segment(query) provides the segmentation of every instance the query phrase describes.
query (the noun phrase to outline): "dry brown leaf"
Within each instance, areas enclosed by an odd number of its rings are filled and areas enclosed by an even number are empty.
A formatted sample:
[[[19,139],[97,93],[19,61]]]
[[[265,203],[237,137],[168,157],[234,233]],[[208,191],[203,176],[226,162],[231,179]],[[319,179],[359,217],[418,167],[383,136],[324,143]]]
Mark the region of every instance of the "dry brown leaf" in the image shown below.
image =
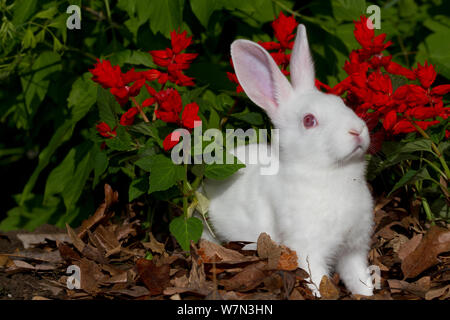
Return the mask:
[[[298,268],[298,258],[296,252],[283,245],[279,245],[274,242],[267,233],[261,233],[258,239],[257,244],[257,248],[258,256],[263,259],[268,259],[267,268],[269,270],[281,270],[292,271]]]
[[[63,243],[58,243],[58,249],[61,256],[66,262],[71,263],[72,261],[79,260],[81,259],[80,255],[73,250],[72,248],[67,245]]]
[[[255,261],[259,258],[252,256],[246,256],[242,254],[237,251],[225,248],[215,243],[202,239],[199,242],[197,252],[200,258],[202,263],[219,263],[236,264],[246,262]]]
[[[149,232],[150,240],[151,241],[142,243],[145,248],[148,249],[154,253],[163,254],[165,254],[165,245],[162,243],[157,241],[151,232],[150,234]]]
[[[297,269],[298,267],[298,258],[296,252],[283,245],[281,247],[281,254],[279,260],[278,259],[277,269],[280,270],[292,271]]]
[[[78,238],[83,238],[86,232],[101,221],[108,217],[108,209],[114,204],[118,201],[118,195],[117,191],[113,192],[112,188],[106,183],[104,187],[105,193],[105,202],[100,205],[97,209],[95,213],[87,219],[83,221],[78,233]]]
[[[66,227],[68,235],[70,238],[72,242],[72,243],[79,252],[82,253],[86,245],[71,227],[66,223]]]
[[[0,257],[0,267],[4,267],[11,261],[8,256],[8,255],[1,254]]]
[[[398,253],[399,258],[402,260],[415,250],[420,243],[424,235],[420,234],[415,234],[411,239],[403,244],[402,245],[399,250]]]
[[[403,245],[410,240],[405,235],[401,234],[396,234],[393,239],[391,239],[386,247],[388,247],[392,248],[395,253],[399,253],[398,252]]]
[[[448,296],[450,293],[450,284],[445,286],[444,287],[432,289],[428,291],[425,295],[425,299],[428,300],[430,300],[438,298],[448,298]]]
[[[423,287],[416,283],[409,283],[403,280],[389,279],[388,281],[387,279],[392,294],[397,293],[409,293],[417,296],[421,298],[424,298],[427,291],[427,289]]]
[[[229,279],[219,280],[219,284],[224,286],[226,290],[231,290],[243,292],[249,291],[254,289],[257,287],[263,282],[267,275],[267,271],[265,271],[266,264],[263,262],[258,262],[247,266],[239,273]]]
[[[131,223],[125,223],[120,226],[118,226],[116,230],[114,232],[118,241],[128,238],[131,234],[131,236],[136,236],[137,234],[136,228],[135,225],[138,224],[138,221],[135,221]]]
[[[24,260],[28,261],[41,263],[43,262],[55,264],[63,263],[63,260],[58,250],[53,251],[49,251],[38,249],[26,249],[12,254],[5,254],[3,255],[8,256],[12,259]]]
[[[46,240],[65,242],[71,243],[71,238],[65,233],[56,234],[58,233],[51,234],[53,233],[43,234],[36,234],[28,233],[26,234],[18,234],[16,235],[18,239],[22,242],[24,249],[27,249],[37,245],[46,243]]]
[[[91,294],[96,294],[100,292],[99,285],[107,280],[107,276],[102,273],[99,265],[92,261],[85,258],[83,258],[79,261],[75,261],[74,264],[80,268],[80,283],[81,289]]]
[[[170,274],[170,267],[167,263],[160,266],[157,266],[152,260],[148,260],[144,258],[139,258],[136,263],[137,270],[140,278],[148,289],[150,295],[157,295],[163,293],[164,289],[168,286],[170,279],[169,272]]]
[[[339,297],[339,290],[332,281],[332,280],[325,275],[324,275],[321,280],[319,287],[319,289],[322,299],[327,300],[337,300]]]
[[[107,280],[106,281],[105,283],[112,284],[123,283],[127,283],[128,279],[128,273],[127,271],[123,271],[123,272],[117,275],[113,276]]]
[[[34,300],[52,300],[50,299],[45,297],[39,296],[35,296],[31,299]]]
[[[263,259],[268,259],[268,267],[275,270],[278,263],[279,258],[281,255],[281,250],[280,246],[275,243],[267,233],[261,233],[257,241],[257,252],[259,257]]]
[[[418,276],[422,272],[438,263],[439,261],[437,257],[439,254],[450,251],[450,231],[446,229],[437,226],[433,226],[428,231],[416,249],[404,258],[401,265],[402,270],[405,278],[410,278]]]
[[[129,296],[134,298],[138,298],[140,297],[149,295],[149,290],[143,286],[133,286],[133,287],[126,289],[113,289],[106,291],[109,294],[121,294]]]
[[[118,247],[120,247],[120,244],[116,237],[116,235],[112,232],[106,229],[103,225],[99,225],[95,230],[92,235],[92,237],[96,239],[96,243],[98,243],[102,249],[106,252],[110,251]]]
[[[305,300],[305,299],[298,289],[296,288],[294,288],[289,297],[289,300]]]

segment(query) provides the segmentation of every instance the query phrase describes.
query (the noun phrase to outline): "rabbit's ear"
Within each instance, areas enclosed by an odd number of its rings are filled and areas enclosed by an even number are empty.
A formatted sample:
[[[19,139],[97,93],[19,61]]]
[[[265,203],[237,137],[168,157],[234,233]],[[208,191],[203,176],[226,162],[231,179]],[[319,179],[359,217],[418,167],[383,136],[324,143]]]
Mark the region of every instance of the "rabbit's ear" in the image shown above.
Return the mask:
[[[291,56],[290,69],[291,79],[294,89],[302,91],[306,91],[310,90],[315,89],[315,75],[314,66],[312,58],[309,47],[305,26],[302,24],[300,24],[297,29],[297,33],[293,49]]]
[[[282,102],[288,99],[292,92],[292,88],[289,82],[280,70],[273,59],[265,49],[258,44],[254,42],[246,40],[235,40],[231,46],[231,54],[234,67],[238,80],[240,84],[250,99],[256,104],[262,108],[271,116],[277,112],[278,108]]]

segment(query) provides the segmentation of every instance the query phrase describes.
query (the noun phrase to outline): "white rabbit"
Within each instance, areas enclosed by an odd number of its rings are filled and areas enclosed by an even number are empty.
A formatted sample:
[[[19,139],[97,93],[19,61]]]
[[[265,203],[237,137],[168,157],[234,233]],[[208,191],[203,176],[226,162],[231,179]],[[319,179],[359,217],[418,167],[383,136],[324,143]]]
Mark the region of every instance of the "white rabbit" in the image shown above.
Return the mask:
[[[365,180],[365,156],[370,140],[367,126],[338,96],[323,93],[316,89],[314,68],[304,25],[299,25],[291,59],[291,85],[266,50],[256,43],[246,40],[235,40],[231,46],[231,55],[238,80],[251,100],[266,111],[275,127],[279,129],[279,172],[274,175],[260,175],[259,164],[249,165],[225,181],[206,180],[203,189],[211,201],[208,216],[219,240],[226,241],[256,241],[260,233],[266,232],[277,242],[286,245],[297,252],[299,267],[311,272],[311,290],[319,296],[318,288],[323,275],[328,275],[336,269],[348,289],[355,294],[372,295],[373,291],[368,270],[367,258],[373,225],[373,201]],[[242,152],[257,152],[256,144],[235,149],[236,156],[244,163]],[[203,237],[212,240],[209,230],[205,228]]]

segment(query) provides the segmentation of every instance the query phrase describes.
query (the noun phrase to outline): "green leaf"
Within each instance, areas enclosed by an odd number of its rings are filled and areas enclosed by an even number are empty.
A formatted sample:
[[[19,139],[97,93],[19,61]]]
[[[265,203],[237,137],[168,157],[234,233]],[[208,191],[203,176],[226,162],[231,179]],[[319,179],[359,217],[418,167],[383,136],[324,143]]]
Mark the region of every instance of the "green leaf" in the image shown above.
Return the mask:
[[[126,63],[131,64],[138,65],[142,65],[147,67],[154,68],[155,66],[152,59],[150,54],[148,52],[138,51],[132,51],[132,53],[128,60],[126,60]]]
[[[30,48],[34,48],[35,47],[37,42],[32,30],[29,27],[25,32],[24,36],[22,40],[22,45],[24,49]]]
[[[94,159],[94,180],[93,185],[95,186],[98,184],[100,177],[106,170],[108,166],[109,162],[106,152],[102,151],[100,151],[95,154]]]
[[[53,6],[45,10],[39,12],[33,17],[36,18],[45,19],[49,19],[53,18],[58,11],[57,7]]]
[[[193,217],[186,220],[184,217],[177,217],[170,222],[169,229],[174,236],[184,251],[190,251],[190,244],[192,240],[195,244],[200,238],[203,230],[203,224],[201,220],[197,218]]]
[[[245,167],[245,164],[241,163],[237,158],[233,156],[234,158],[234,163],[232,164],[220,164],[214,163],[205,165],[204,175],[208,178],[216,180],[222,180],[228,178],[240,169]],[[224,163],[226,158],[224,154]],[[233,155],[228,155],[231,156]]]
[[[149,184],[150,186],[148,192],[149,194],[156,191],[163,191],[168,189],[174,185],[179,181],[183,180],[185,176],[185,171],[183,165],[177,165],[172,162],[172,160],[163,155],[159,154],[159,155],[150,156],[151,160],[149,165],[150,169],[150,175]]]
[[[44,99],[47,93],[48,87],[50,83],[50,76],[54,73],[61,70],[61,58],[59,54],[49,51],[43,51],[33,64],[30,72],[20,78],[24,95],[25,110],[28,115],[29,121],[31,121],[39,106]]]
[[[130,131],[132,131],[140,133],[151,137],[162,147],[162,140],[159,136],[158,134],[157,127],[152,123],[141,122],[131,126],[129,126]]]
[[[263,118],[261,114],[256,112],[242,112],[244,113],[232,114],[232,117],[243,121],[248,123],[252,125],[262,125],[264,122]]]
[[[430,177],[428,172],[424,166],[422,169],[416,170],[411,169],[407,171],[403,177],[395,184],[393,188],[388,195],[388,197],[395,191],[400,188],[406,185],[414,182],[418,180],[422,180],[427,179]]]
[[[26,22],[32,15],[35,11],[38,1],[36,0],[15,0],[13,10],[14,8],[12,23],[17,26],[22,24]]]
[[[132,147],[132,139],[130,134],[129,134],[124,126],[118,126],[116,130],[117,136],[111,139],[106,139],[106,143],[108,147],[114,150],[121,151],[127,151],[131,149]]]
[[[348,21],[359,20],[360,15],[365,14],[366,4],[365,0],[332,0],[331,3],[334,17],[338,20],[343,20]]]
[[[100,121],[106,122],[111,128],[115,127],[118,122],[116,115],[120,110],[120,106],[111,93],[107,90],[99,86],[97,93],[97,102],[99,113]]]
[[[184,0],[153,0],[151,1],[147,1],[147,6],[145,9],[149,16],[149,20],[151,29],[154,34],[158,32],[162,33],[165,37],[170,38],[170,31],[176,30],[180,28],[182,24],[182,15],[184,4]]]
[[[75,169],[75,159],[76,149],[72,148],[61,163],[54,169],[52,170],[47,179],[44,195],[44,203],[51,196],[62,192],[68,183],[70,183]]]
[[[213,109],[211,107],[210,112],[210,114],[208,122],[208,129],[213,128],[219,129],[220,125],[220,117],[218,113]]]
[[[419,139],[408,143],[402,147],[399,151],[401,153],[408,153],[420,151],[425,151],[432,152],[431,145],[432,144],[431,140],[423,138],[424,139]]]
[[[74,172],[72,177],[62,193],[64,203],[68,211],[72,210],[82,193],[87,180],[94,167],[94,164],[92,154],[92,142],[88,142],[81,145],[77,150],[77,154],[78,152],[76,163],[77,165]],[[80,158],[81,156],[81,160],[77,160]]]
[[[67,120],[58,128],[47,146],[39,155],[39,162],[37,168],[33,172],[30,178],[25,186],[20,199],[19,205],[23,205],[25,201],[30,194],[36,182],[39,175],[43,169],[47,166],[49,162],[51,157],[59,146],[66,141],[72,136],[74,125],[71,120]]]
[[[440,31],[432,34],[428,36],[425,40],[425,48],[428,53],[429,59],[432,64],[436,65],[436,70],[448,79],[450,79],[450,41],[448,41],[448,35],[450,32],[450,28],[447,28],[446,31]]]
[[[206,28],[208,27],[208,23],[211,15],[214,11],[220,9],[222,6],[222,1],[220,0],[191,0],[190,2],[193,13],[194,13],[204,27]]]
[[[129,188],[129,197],[128,201],[130,202],[134,200],[140,196],[147,193],[149,188],[149,179],[147,175],[143,175],[137,179],[133,180]]]
[[[144,157],[138,160],[135,164],[142,169],[146,171],[150,171],[150,187],[147,193],[151,193],[157,191],[163,191],[168,189],[172,186],[178,181],[183,180],[185,174],[183,165],[175,165],[171,159],[161,154],[156,154],[158,155],[153,155]]]
[[[68,99],[68,107],[71,109],[73,121],[78,121],[84,117],[88,113],[90,109],[94,104],[96,100],[96,96],[97,90],[95,83],[91,79],[91,73],[85,73],[75,81],[72,86]]]

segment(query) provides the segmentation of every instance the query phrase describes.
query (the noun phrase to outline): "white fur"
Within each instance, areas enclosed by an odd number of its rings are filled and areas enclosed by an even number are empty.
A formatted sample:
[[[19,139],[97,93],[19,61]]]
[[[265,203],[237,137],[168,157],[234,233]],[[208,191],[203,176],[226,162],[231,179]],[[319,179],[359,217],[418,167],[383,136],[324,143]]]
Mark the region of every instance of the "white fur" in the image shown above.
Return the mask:
[[[369,279],[367,259],[373,224],[372,214],[373,202],[365,180],[365,153],[369,144],[368,130],[364,122],[336,96],[320,93],[314,86],[314,70],[304,27],[300,24],[291,60],[291,71],[294,87],[290,85],[266,51],[257,44],[246,40],[237,40],[232,45],[232,57],[238,79],[248,96],[267,112],[276,128],[280,130],[279,172],[275,175],[261,175],[259,165],[249,165],[225,181],[206,180],[203,189],[211,201],[208,215],[219,239],[223,241],[256,241],[260,233],[266,232],[276,241],[297,251],[299,267],[311,272],[312,288],[316,295],[322,277],[336,270],[350,291],[357,294],[372,295],[372,289],[364,283]],[[309,113],[314,114],[319,123],[317,127],[306,129],[303,124],[303,116]],[[244,162],[243,152],[257,152],[256,145],[238,147],[235,151],[236,156]],[[361,132],[358,140],[349,130]],[[211,240],[209,233],[205,228],[203,237]]]

